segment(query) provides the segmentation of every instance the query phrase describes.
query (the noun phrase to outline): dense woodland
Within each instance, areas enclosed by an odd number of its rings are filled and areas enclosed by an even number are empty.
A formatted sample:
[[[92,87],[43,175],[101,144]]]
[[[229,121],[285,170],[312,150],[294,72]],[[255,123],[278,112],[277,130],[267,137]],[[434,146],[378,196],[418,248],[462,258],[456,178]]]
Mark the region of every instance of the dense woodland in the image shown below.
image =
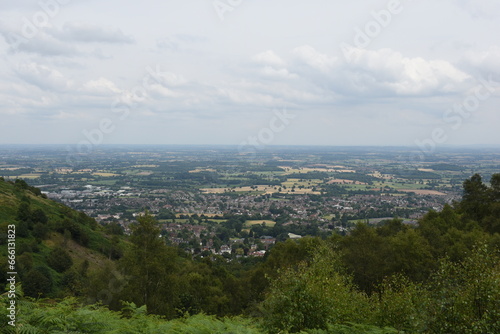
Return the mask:
[[[439,212],[429,211],[415,227],[406,225],[396,218],[376,227],[360,223],[345,236],[334,234],[324,238],[310,237],[277,243],[263,259],[244,258],[232,261],[217,255],[193,256],[176,247],[167,246],[160,234],[155,218],[150,215],[139,217],[129,237],[98,224],[91,218],[45,198],[37,189],[20,180],[13,182],[0,180],[0,229],[5,234],[9,224],[16,224],[16,268],[19,276],[17,326],[13,328],[2,322],[5,333],[298,333],[500,333],[500,174],[495,174],[486,185],[478,174],[463,182],[463,199]],[[7,282],[6,239],[2,238],[0,279]],[[0,315],[6,320],[7,295],[3,294]]]

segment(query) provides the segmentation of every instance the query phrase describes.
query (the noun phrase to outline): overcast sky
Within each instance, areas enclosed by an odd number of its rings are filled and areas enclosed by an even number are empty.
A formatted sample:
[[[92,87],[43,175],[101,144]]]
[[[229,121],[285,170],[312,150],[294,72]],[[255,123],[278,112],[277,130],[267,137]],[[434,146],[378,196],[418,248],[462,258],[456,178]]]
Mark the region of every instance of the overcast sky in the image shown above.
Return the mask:
[[[0,144],[77,144],[85,141],[97,144],[207,144],[304,145],[426,145],[500,144],[500,0],[367,0],[351,1],[329,0],[59,0],[2,0],[0,7]]]

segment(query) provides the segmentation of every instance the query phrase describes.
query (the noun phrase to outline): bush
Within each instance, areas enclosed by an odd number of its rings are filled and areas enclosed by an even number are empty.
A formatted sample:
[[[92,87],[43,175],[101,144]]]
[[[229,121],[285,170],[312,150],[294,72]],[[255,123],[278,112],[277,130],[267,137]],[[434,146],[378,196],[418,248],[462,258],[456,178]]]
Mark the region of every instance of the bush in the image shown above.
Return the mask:
[[[334,324],[350,322],[361,322],[370,317],[369,300],[365,295],[355,290],[350,277],[343,273],[339,265],[338,256],[325,248],[317,253],[313,261],[309,266],[304,263],[296,269],[289,269],[281,272],[278,278],[272,282],[270,291],[263,305],[264,327],[271,333],[276,333],[282,331],[297,332],[308,329],[327,329],[330,324]]]
[[[72,266],[73,262],[71,258],[67,252],[64,249],[60,248],[54,248],[56,249],[52,250],[47,259],[47,264],[52,268],[58,272],[62,273],[68,269]]]
[[[500,259],[489,250],[487,245],[477,247],[469,257],[459,263],[455,263],[446,259],[442,261],[440,268],[434,277],[429,287],[432,298],[432,303],[430,307],[431,314],[429,326],[431,332],[442,333],[500,333]]]
[[[45,267],[39,267],[29,270],[24,276],[22,282],[24,294],[31,297],[47,296],[52,290],[53,284],[49,269]]]
[[[428,313],[429,299],[428,292],[420,285],[412,282],[406,277],[399,274],[388,278],[380,285],[380,294],[376,294],[372,296],[372,301],[374,308],[374,323],[379,326],[390,326],[402,331],[412,333],[424,331],[428,318]]]
[[[45,239],[49,231],[49,229],[47,225],[40,223],[36,223],[34,226],[32,234],[33,234],[33,236],[39,239]]]

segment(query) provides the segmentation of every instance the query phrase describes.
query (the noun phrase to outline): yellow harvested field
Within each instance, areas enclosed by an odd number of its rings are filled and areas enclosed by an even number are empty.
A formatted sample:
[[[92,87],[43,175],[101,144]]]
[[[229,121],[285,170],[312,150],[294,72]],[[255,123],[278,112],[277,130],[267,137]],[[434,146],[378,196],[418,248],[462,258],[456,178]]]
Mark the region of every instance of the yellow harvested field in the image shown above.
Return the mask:
[[[207,171],[210,172],[216,172],[216,170],[211,168],[204,168],[206,169],[200,168],[196,168],[198,169],[190,170],[189,173],[195,173]]]
[[[106,172],[94,172],[96,173],[92,173],[92,175],[104,177],[107,177],[118,176],[119,174],[110,173]]]
[[[62,174],[65,173],[63,174],[70,173],[74,170],[71,168],[56,168],[54,172]]]
[[[411,192],[420,195],[431,195],[444,196],[447,194],[437,191],[433,190],[415,189],[398,189],[398,191],[407,192]]]
[[[394,177],[390,175],[386,174],[383,174],[378,171],[373,172],[375,173],[367,174],[367,175],[382,179],[393,179]]]
[[[200,192],[201,191],[205,193],[214,194],[218,194],[230,191],[230,189],[228,188],[200,188]]]
[[[312,168],[306,167],[298,169],[294,169],[289,167],[283,166],[279,166],[279,168],[281,168],[285,171],[285,175],[286,174],[305,173],[317,171],[318,172],[335,172],[350,173],[354,173],[357,171],[350,169],[345,169],[325,168]]]
[[[296,189],[299,187],[310,188],[316,186],[321,183],[322,183],[322,180],[316,179],[309,179],[301,181],[298,179],[288,179],[287,181],[280,183],[283,185],[281,186],[286,186],[287,188],[291,188],[295,185]]]
[[[41,175],[42,174],[38,174],[32,173],[34,174],[23,174],[19,176],[19,178],[28,179],[35,179],[40,177]]]
[[[329,184],[352,184],[365,185],[368,183],[363,182],[350,180],[344,179],[334,179],[327,182]]]
[[[267,220],[247,220],[245,223],[246,226],[261,225],[259,224],[265,223],[267,227],[268,226],[272,226],[271,227],[275,226],[276,222],[275,221]]]

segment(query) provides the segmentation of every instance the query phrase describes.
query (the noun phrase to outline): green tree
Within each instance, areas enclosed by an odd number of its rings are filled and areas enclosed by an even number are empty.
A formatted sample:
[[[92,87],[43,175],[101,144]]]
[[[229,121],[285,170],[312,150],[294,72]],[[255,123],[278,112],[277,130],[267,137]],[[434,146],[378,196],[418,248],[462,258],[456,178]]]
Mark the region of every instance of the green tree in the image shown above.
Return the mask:
[[[471,255],[459,263],[453,262],[446,259],[442,261],[439,269],[429,284],[429,288],[432,299],[432,303],[429,308],[431,314],[428,327],[431,332],[438,333],[500,333],[500,258],[485,245],[479,245],[474,250]]]
[[[488,188],[482,181],[482,177],[478,174],[474,174],[471,178],[464,181],[463,186],[463,198],[460,204],[460,208],[467,216],[476,221],[479,222],[488,214],[489,195]]]
[[[20,203],[17,213],[17,220],[25,222],[27,222],[31,220],[31,212],[30,205],[28,202],[24,202],[24,201]]]
[[[378,235],[375,229],[363,223],[359,223],[353,231],[341,241],[341,246],[344,253],[343,258],[343,262],[353,275],[355,283],[364,291],[368,293],[372,293],[376,286],[380,284],[388,271],[386,258],[390,255],[390,250],[388,242],[382,236]]]
[[[330,249],[322,247],[316,254],[311,264],[303,262],[297,267],[280,270],[279,276],[272,281],[270,290],[263,304],[264,325],[270,333],[287,332],[297,332],[307,329],[327,329],[329,324],[352,322],[360,322],[369,318],[369,306],[368,299],[364,294],[357,291],[351,281],[350,277],[345,274],[341,267],[339,257]]]
[[[500,199],[500,173],[496,173],[498,174],[493,174],[490,181],[491,187],[491,196],[493,201],[499,201]]]
[[[176,266],[177,250],[166,246],[164,241],[161,237],[157,223],[151,215],[148,214],[138,218],[138,224],[131,227],[132,233],[130,238],[131,246],[122,259],[121,262],[124,274],[128,275],[128,283],[124,291],[129,300],[134,302],[139,305],[146,305],[149,312],[164,315],[171,317],[175,315],[175,311],[174,307],[178,299],[175,275],[176,271]]]
[[[62,248],[58,247],[51,251],[47,258],[47,264],[56,271],[61,273],[67,270],[71,267],[73,263],[72,259],[68,253]]]
[[[53,284],[52,277],[50,271],[47,267],[38,267],[28,271],[22,279],[23,290],[26,296],[35,297],[43,296],[47,296],[52,290]]]
[[[40,223],[36,223],[33,228],[33,236],[40,239],[45,239],[49,231],[49,229],[47,225]]]
[[[397,273],[404,274],[412,280],[421,282],[428,278],[432,271],[437,267],[431,251],[431,247],[426,239],[419,234],[415,229],[409,229],[400,232],[387,240],[389,249],[388,257],[385,259],[388,263],[387,268],[387,274],[391,275]]]
[[[34,223],[38,223],[47,224],[48,220],[48,218],[43,210],[39,209],[35,209],[31,214],[31,219]]]
[[[379,326],[390,326],[406,333],[424,333],[429,319],[428,308],[430,301],[429,292],[420,284],[416,284],[403,275],[397,274],[385,279],[379,288],[380,293],[373,295],[371,299],[372,307],[374,311],[373,323]]]

